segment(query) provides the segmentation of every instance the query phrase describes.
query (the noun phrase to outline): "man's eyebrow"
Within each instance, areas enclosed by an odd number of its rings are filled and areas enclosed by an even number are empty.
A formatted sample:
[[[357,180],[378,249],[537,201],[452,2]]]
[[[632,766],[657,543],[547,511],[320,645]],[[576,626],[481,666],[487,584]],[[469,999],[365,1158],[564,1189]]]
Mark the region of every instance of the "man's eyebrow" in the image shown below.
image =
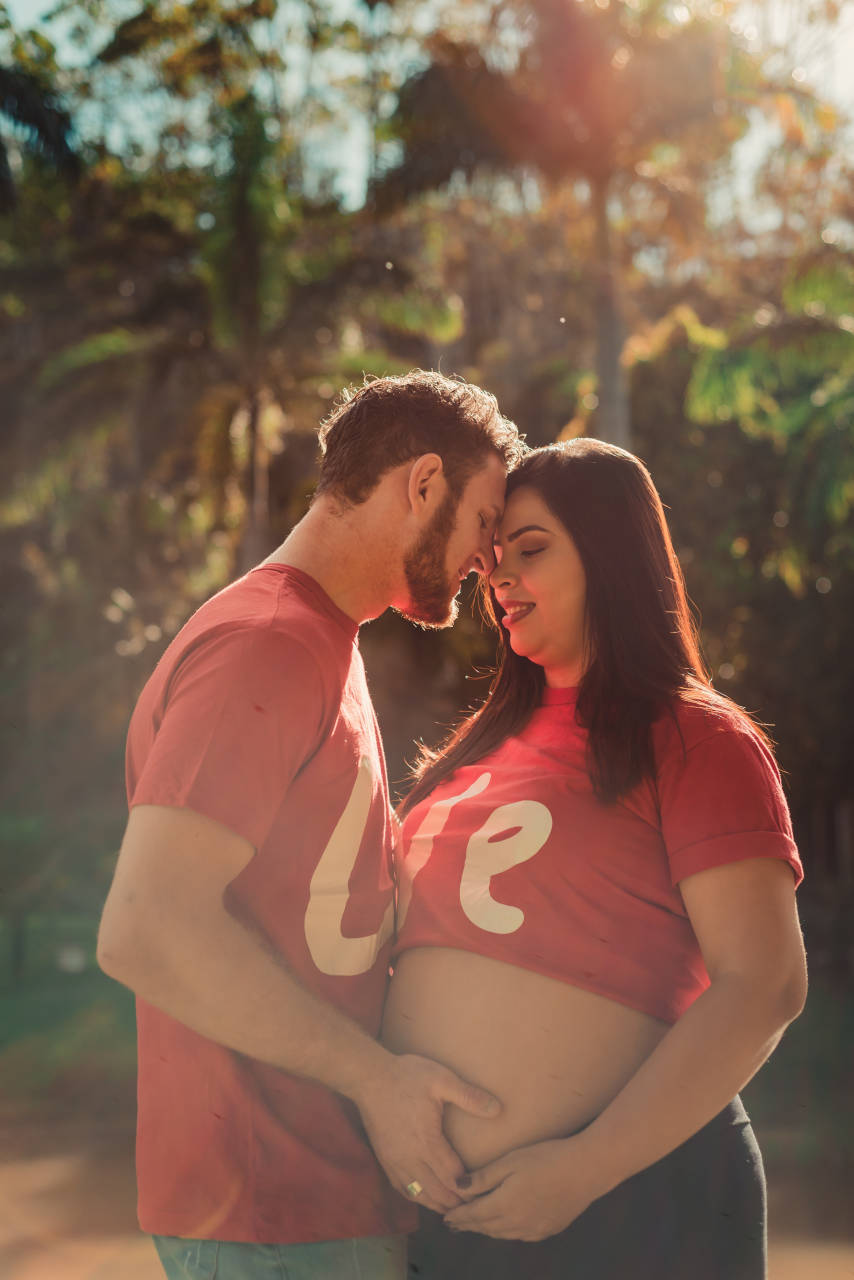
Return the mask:
[[[509,543],[516,540],[525,533],[533,531],[549,534],[548,530],[535,524],[530,524],[521,527],[506,536],[505,540]]]

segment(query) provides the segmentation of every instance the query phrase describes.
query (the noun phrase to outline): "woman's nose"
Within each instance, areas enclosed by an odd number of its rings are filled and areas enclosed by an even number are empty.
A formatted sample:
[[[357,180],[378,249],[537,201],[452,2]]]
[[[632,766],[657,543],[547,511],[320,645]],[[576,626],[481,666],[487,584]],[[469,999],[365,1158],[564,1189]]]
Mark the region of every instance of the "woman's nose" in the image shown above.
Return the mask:
[[[490,585],[495,589],[503,585],[508,585],[512,578],[508,567],[504,562],[497,561],[489,576]]]

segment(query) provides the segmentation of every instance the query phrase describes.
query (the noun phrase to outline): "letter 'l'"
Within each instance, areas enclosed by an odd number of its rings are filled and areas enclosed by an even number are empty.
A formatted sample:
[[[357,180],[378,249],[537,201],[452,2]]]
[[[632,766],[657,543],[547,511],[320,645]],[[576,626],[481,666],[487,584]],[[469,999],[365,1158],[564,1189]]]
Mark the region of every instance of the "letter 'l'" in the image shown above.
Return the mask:
[[[379,929],[376,933],[360,937],[345,937],[341,928],[349,894],[349,884],[367,824],[374,787],[374,774],[369,759],[361,757],[351,794],[322,854],[311,880],[309,901],[305,918],[305,936],[313,960],[319,971],[330,976],[354,976],[366,972],[371,968],[384,941],[390,936],[394,926],[394,904],[390,900]]]

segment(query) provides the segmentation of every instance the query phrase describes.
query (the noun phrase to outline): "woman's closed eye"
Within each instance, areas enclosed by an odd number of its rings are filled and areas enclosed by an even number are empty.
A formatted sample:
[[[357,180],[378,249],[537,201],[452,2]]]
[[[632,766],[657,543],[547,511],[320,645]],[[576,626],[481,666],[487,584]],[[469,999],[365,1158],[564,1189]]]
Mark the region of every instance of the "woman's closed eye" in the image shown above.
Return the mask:
[[[535,548],[528,548],[521,550],[520,554],[522,558],[530,558],[539,554],[547,548],[543,547],[537,547]]]

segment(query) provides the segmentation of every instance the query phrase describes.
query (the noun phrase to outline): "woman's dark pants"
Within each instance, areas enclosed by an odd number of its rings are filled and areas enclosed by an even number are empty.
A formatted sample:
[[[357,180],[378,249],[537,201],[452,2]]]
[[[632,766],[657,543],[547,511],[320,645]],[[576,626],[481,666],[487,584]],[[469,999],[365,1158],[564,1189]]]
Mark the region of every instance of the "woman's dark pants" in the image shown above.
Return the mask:
[[[760,1152],[742,1102],[737,1098],[723,1112],[677,1150],[596,1201],[566,1230],[541,1242],[504,1241],[469,1232],[451,1233],[438,1215],[422,1210],[420,1229],[410,1239],[409,1280],[766,1280],[766,1214],[764,1174]]]

